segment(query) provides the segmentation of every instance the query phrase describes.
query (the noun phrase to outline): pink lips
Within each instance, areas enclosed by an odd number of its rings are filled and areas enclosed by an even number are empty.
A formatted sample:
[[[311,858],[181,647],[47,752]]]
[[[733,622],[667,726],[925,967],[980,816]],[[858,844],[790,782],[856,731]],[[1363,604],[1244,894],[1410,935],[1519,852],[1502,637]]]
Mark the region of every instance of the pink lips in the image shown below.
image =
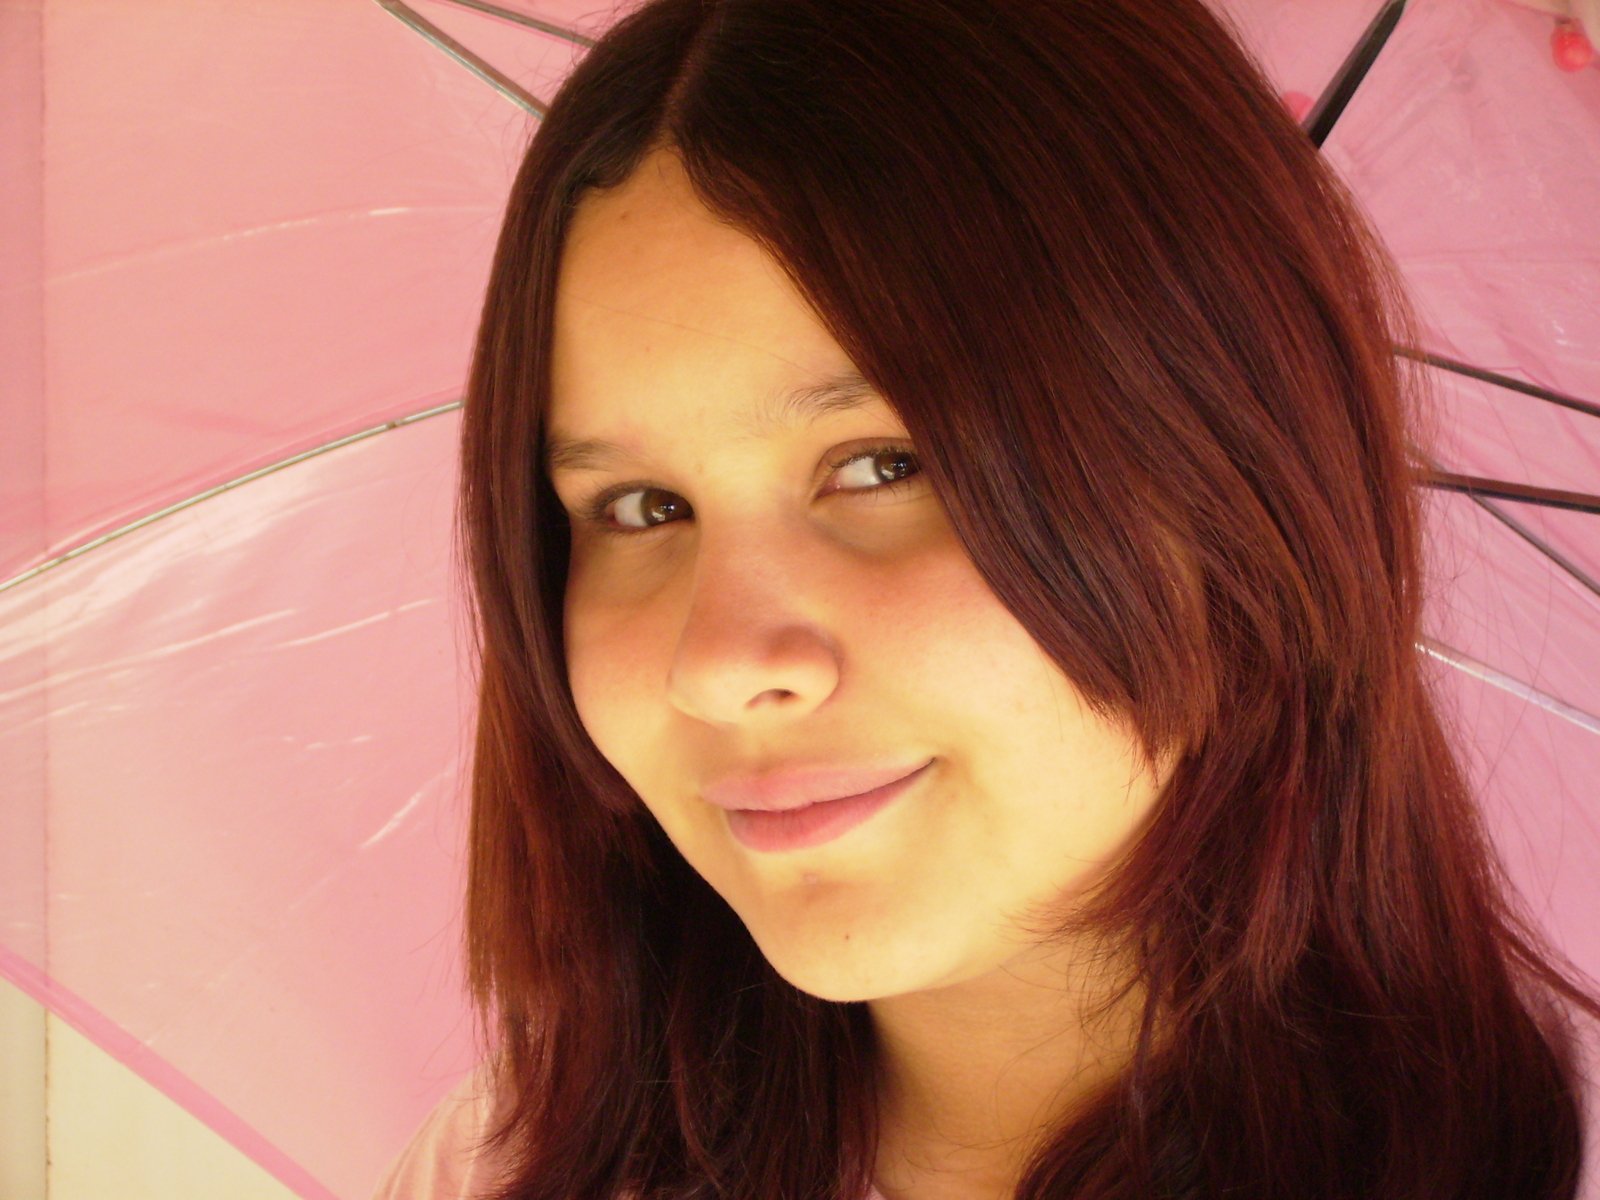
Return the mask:
[[[795,809],[825,801],[864,794],[909,776],[928,764],[913,761],[881,767],[862,767],[827,765],[778,767],[755,774],[730,775],[704,786],[702,796],[709,803],[727,809],[771,811]]]
[[[736,839],[751,849],[770,852],[807,848],[831,841],[865,821],[913,786],[931,766],[932,760],[908,774],[861,793],[780,810],[732,809],[728,815],[729,830]]]

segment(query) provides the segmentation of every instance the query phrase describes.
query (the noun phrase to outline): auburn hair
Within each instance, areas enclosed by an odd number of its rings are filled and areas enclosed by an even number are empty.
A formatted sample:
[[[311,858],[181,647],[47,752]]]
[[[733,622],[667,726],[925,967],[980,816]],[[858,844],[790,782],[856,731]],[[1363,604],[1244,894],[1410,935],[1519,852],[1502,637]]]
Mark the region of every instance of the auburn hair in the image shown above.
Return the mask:
[[[1592,983],[1540,936],[1499,863],[1419,649],[1425,497],[1415,456],[1437,422],[1425,369],[1395,349],[1421,343],[1400,274],[1346,188],[1287,110],[1233,28],[1199,0],[650,0],[621,17],[572,70],[532,137],[511,190],[481,314],[464,411],[458,536],[471,582],[478,688],[464,937],[477,1034],[507,1105],[481,1144],[513,1167],[496,1197],[793,1200],[864,1195],[874,1166],[878,1051],[866,1006],[806,995],[775,973],[730,907],[690,868],[586,734],[568,685],[561,624],[570,527],[540,463],[559,258],[568,221],[587,192],[619,185],[651,149],[674,150],[704,204],[773,254],[856,365],[903,419],[956,534],[993,592],[1101,715],[1122,718],[1146,751],[1186,747],[1147,825],[1103,887],[1059,914],[1058,933],[1095,935],[1128,952],[1148,997],[1137,1046],[1124,1072],[1038,1147],[1015,1194],[1027,1200],[1190,1198],[1572,1200],[1580,1176],[1584,1096],[1574,1011],[1600,1018]]]

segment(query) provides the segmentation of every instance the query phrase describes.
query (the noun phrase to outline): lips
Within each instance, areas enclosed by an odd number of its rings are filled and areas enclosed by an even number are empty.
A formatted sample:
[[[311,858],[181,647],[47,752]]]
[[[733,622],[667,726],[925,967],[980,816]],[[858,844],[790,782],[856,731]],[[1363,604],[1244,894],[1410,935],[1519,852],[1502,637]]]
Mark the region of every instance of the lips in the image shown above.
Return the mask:
[[[827,764],[785,767],[754,773],[727,776],[704,787],[702,794],[707,802],[725,809],[771,813],[792,811],[816,804],[871,793],[915,774],[929,763],[930,759],[882,766]]]
[[[783,810],[769,811],[734,809],[728,813],[728,828],[734,838],[750,849],[763,852],[797,851],[831,842],[861,824],[911,790],[930,772],[934,759],[905,777],[864,793]]]

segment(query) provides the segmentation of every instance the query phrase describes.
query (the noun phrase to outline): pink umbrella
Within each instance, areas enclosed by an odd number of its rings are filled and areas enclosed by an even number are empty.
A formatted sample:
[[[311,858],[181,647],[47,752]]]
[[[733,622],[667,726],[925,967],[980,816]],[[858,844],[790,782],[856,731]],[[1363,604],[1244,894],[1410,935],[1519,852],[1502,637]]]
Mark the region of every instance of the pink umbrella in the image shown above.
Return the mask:
[[[476,1051],[460,971],[459,906],[474,691],[464,601],[450,546],[458,407],[482,288],[511,177],[546,99],[615,13],[586,18],[577,2],[347,1],[267,6],[37,0],[0,7],[7,147],[3,189],[0,522],[0,972],[305,1196],[362,1198],[427,1110],[470,1068]],[[1582,784],[1600,775],[1600,488],[1600,257],[1600,68],[1574,66],[1575,1],[1218,0],[1403,263],[1423,320],[1440,399],[1428,644],[1510,873],[1552,940],[1593,976],[1600,970],[1600,807]]]
[[[6,102],[4,424],[0,439],[0,972],[307,1197],[360,1196],[421,1104],[471,1060],[455,968],[457,780],[472,691],[460,661],[447,540],[456,420],[476,312],[505,194],[532,119],[376,3],[281,5],[38,3],[0,8]],[[432,19],[533,89],[551,92],[583,47],[570,38],[442,4]]]

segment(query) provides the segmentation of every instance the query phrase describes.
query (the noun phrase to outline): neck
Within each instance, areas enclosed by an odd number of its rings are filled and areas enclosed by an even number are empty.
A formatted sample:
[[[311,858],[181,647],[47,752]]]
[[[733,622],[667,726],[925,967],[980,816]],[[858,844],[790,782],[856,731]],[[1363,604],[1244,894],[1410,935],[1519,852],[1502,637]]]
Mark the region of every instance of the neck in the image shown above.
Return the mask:
[[[880,1049],[880,1141],[876,1180],[886,1200],[981,1200],[1013,1196],[1029,1157],[1047,1135],[1121,1072],[1131,1056],[1144,997],[1137,987],[1100,1013],[1114,992],[1103,976],[1086,969],[1080,957],[1057,948],[1029,952],[980,977],[943,987],[869,1002]]]

